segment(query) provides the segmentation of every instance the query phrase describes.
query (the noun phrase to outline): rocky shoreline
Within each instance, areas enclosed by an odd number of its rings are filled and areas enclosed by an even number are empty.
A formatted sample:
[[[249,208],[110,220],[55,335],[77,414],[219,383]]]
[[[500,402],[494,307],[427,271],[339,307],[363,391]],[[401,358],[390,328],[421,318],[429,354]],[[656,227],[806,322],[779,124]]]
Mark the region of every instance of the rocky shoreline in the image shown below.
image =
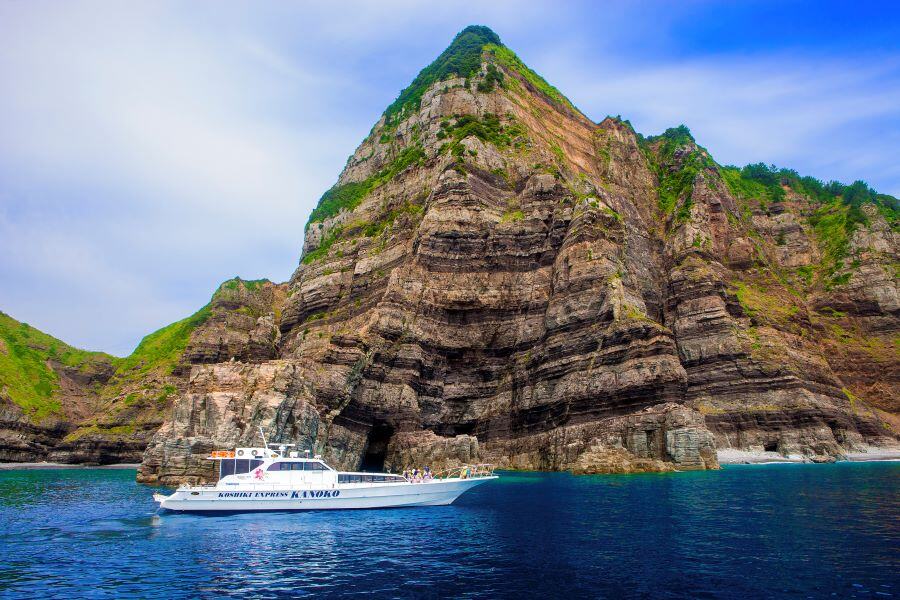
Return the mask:
[[[140,467],[140,463],[127,463],[107,464],[103,465],[88,463],[62,463],[40,462],[26,462],[22,463],[4,462],[0,462],[0,471],[5,470],[38,470],[61,469],[104,469],[108,470],[125,469],[136,469]]]
[[[718,451],[718,460],[721,465],[748,464],[805,463],[854,462],[900,461],[900,448],[893,449],[887,448],[874,447],[862,452],[848,452],[831,460],[813,460],[807,456],[796,454],[782,455],[776,452],[738,450],[732,449],[723,449]]]

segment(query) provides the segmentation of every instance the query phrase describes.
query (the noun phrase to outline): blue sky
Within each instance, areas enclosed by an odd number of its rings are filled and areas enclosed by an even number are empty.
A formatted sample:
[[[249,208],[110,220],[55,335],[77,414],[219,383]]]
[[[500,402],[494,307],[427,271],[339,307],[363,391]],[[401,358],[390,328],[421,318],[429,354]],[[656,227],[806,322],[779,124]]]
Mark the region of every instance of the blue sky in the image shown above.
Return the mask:
[[[321,193],[334,182],[345,161],[398,92],[468,24],[488,24],[515,51],[594,120],[619,113],[647,135],[684,122],[720,163],[771,162],[825,179],[864,179],[881,192],[900,194],[900,3],[744,2],[474,2],[243,3],[231,2],[0,2],[0,309],[77,346],[127,355],[142,336],[203,306],[219,282],[234,276],[287,280],[299,260],[305,221]]]

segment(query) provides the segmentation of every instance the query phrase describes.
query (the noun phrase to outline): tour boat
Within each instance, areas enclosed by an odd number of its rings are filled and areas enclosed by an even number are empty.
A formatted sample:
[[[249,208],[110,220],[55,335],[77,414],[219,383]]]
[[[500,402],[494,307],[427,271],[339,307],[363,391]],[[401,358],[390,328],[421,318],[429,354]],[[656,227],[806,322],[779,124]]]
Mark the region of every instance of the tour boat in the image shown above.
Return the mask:
[[[490,465],[466,465],[448,472],[416,477],[384,473],[335,471],[319,457],[299,456],[299,452],[286,450],[292,445],[280,444],[274,449],[264,442],[264,446],[212,452],[208,459],[219,462],[219,481],[213,485],[182,485],[172,495],[154,494],[154,499],[163,510],[196,513],[381,508],[449,505],[466,491],[487,481],[497,479]]]

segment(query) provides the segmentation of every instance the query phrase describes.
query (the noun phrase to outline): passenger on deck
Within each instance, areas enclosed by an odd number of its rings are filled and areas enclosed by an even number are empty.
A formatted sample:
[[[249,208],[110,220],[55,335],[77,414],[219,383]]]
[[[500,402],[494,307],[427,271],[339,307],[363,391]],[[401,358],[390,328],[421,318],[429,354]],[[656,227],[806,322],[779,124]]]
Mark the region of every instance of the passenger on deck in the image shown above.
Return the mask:
[[[433,475],[430,469],[427,465],[424,469],[424,473],[423,478],[424,480],[428,481],[433,479]]]

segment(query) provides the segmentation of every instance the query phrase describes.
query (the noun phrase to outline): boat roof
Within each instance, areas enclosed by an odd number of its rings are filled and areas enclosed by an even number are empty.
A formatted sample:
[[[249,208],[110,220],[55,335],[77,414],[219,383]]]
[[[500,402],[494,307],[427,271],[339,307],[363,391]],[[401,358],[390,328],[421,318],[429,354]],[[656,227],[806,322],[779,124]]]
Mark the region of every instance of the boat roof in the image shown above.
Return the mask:
[[[213,460],[246,460],[250,459],[261,460],[279,460],[299,462],[324,462],[321,456],[317,455],[312,457],[308,456],[298,456],[294,457],[282,455],[279,451],[270,448],[254,447],[249,447],[245,448],[236,448],[235,450],[227,451],[220,450],[211,452],[208,459]]]

